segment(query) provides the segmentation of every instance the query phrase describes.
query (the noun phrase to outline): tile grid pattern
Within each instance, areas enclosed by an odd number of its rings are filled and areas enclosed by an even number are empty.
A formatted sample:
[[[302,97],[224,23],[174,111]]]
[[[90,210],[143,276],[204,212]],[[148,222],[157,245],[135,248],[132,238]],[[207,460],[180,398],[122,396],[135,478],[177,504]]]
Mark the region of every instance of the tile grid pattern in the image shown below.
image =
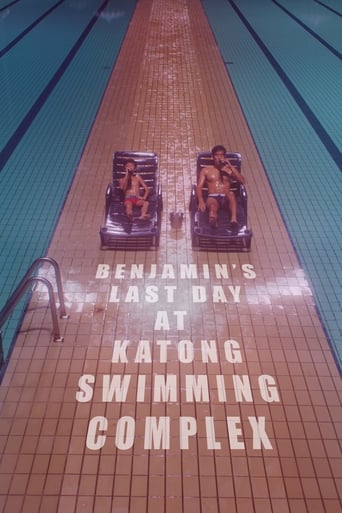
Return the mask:
[[[51,343],[50,320],[43,291],[33,297],[0,392],[3,403],[1,429],[1,513],[54,512],[142,512],[201,511],[248,513],[310,512],[339,513],[338,474],[340,462],[337,430],[341,421],[340,401],[341,383],[313,305],[311,294],[292,249],[257,155],[198,0],[141,0],[137,8],[49,251],[61,265],[70,319],[62,324],[66,341],[62,344]],[[169,228],[168,213],[176,208],[186,208],[194,171],[195,153],[221,141],[245,155],[244,168],[251,194],[249,212],[255,236],[251,255],[223,255],[191,252],[187,217],[182,230],[174,232]],[[103,213],[105,187],[109,179],[113,149],[152,149],[160,154],[165,207],[160,251],[147,253],[101,252],[96,237]],[[128,277],[131,264],[158,267],[157,283],[162,295],[162,286],[177,284],[182,308],[188,311],[190,328],[183,334],[174,329],[159,333],[153,328],[157,310],[172,311],[164,296],[157,306],[144,303],[108,303],[108,289],[119,282],[122,298],[137,281]],[[241,303],[192,305],[190,298],[190,281],[163,275],[163,264],[195,263],[213,270],[217,263],[228,266],[231,284],[243,286]],[[176,402],[136,401],[136,387],[130,388],[126,402],[103,402],[99,383],[103,374],[131,375],[135,385],[139,376],[147,374],[147,396],[151,396],[152,378],[158,374],[176,374],[178,381]],[[144,437],[142,430],[137,432],[133,449],[126,451],[115,449],[114,420],[133,415],[139,426],[148,415],[170,416],[172,424],[172,449],[148,451],[143,449]],[[246,451],[236,451],[227,447],[226,417],[264,416],[270,420],[269,434],[275,447],[272,452],[253,450],[251,432],[244,424]],[[189,450],[179,450],[180,439],[175,428],[180,415],[203,420],[206,415],[217,418],[216,436],[226,451],[209,451],[202,423],[197,437],[191,439]],[[215,376],[225,375],[229,402],[184,402],[185,374],[207,374],[215,397],[218,392]],[[220,358],[216,364],[203,363],[198,344],[203,337],[220,341],[232,338],[240,341],[243,356],[241,364],[228,362],[222,345],[218,347]],[[84,449],[89,418],[102,414],[110,419],[108,438],[101,452]],[[282,401],[275,404],[261,400],[256,378],[261,374],[275,375]],[[233,402],[232,374],[251,376],[253,401]],[[97,384],[92,401],[83,403],[74,400],[80,375],[94,374]],[[153,340],[153,364],[133,362],[139,339]],[[113,340],[131,339],[127,363],[112,364]],[[176,350],[182,337],[195,341],[195,356],[190,364],[181,364]],[[104,280],[95,280],[97,264],[108,264],[112,272],[121,263],[126,264],[125,280],[118,281],[112,273]],[[158,359],[157,341],[163,338],[171,339],[170,356],[165,364]],[[242,282],[235,270],[252,263],[257,279]],[[208,288],[226,283],[213,273],[209,280],[201,270],[199,282]],[[143,284],[156,283],[144,275]],[[235,123],[227,124],[228,115]]]
[[[0,117],[7,121],[1,124],[0,191],[1,248],[0,257],[0,307],[1,309],[33,261],[45,253],[85,144],[117,54],[135,4],[134,0],[115,1],[118,17],[110,23],[100,17],[72,60],[68,64],[68,58],[94,14],[94,10],[102,4],[99,0],[85,5],[62,3],[46,16],[49,9],[44,1],[15,4],[1,22],[2,45],[7,44],[31,27],[33,12],[39,22],[1,58],[4,85],[1,89]],[[6,323],[3,332],[3,341],[6,353],[17,329],[23,308],[18,307]],[[60,31],[61,23],[64,27],[65,36],[61,42]],[[31,55],[36,55],[33,65]]]
[[[231,79],[239,94],[239,98],[258,149],[301,263],[310,277],[315,298],[338,362],[341,362],[342,335],[341,288],[341,262],[338,256],[342,249],[341,226],[342,211],[339,199],[342,193],[342,156],[338,149],[341,145],[342,131],[339,121],[342,105],[339,92],[342,75],[340,59],[312,34],[319,34],[321,27],[313,21],[327,14],[323,6],[316,5],[316,12],[309,12],[306,4],[288,2],[281,4],[287,7],[286,12],[280,8],[278,3],[268,4],[264,17],[260,15],[260,9],[267,4],[253,4],[249,2],[222,2],[218,5],[208,2],[203,2]],[[332,13],[324,18],[330,28],[331,43],[337,50],[339,42],[333,40],[336,15]],[[289,12],[297,17],[296,9],[306,12],[301,16],[304,26],[294,21]],[[251,94],[251,77],[253,77],[253,89]]]

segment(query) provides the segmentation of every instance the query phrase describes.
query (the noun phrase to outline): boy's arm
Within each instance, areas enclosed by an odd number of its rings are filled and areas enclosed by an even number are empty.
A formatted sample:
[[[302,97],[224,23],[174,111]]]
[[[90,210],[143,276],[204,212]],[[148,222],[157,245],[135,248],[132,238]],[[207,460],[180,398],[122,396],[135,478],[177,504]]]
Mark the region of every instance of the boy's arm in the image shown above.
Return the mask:
[[[121,190],[125,191],[127,189],[128,179],[128,172],[126,172],[125,176],[119,180],[119,186]]]
[[[236,167],[237,166],[233,166],[229,161],[220,169],[223,171],[228,175],[231,177],[234,176],[236,180],[243,184],[245,183],[245,179],[241,174]]]
[[[203,188],[206,178],[206,168],[203,168],[200,173],[200,174],[196,190],[197,194],[198,202],[198,207],[202,212],[205,211],[206,207],[205,203],[203,199]]]
[[[145,193],[142,198],[142,199],[146,200],[149,194],[149,189],[145,182],[144,181],[139,175],[138,178],[140,184],[144,189]]]

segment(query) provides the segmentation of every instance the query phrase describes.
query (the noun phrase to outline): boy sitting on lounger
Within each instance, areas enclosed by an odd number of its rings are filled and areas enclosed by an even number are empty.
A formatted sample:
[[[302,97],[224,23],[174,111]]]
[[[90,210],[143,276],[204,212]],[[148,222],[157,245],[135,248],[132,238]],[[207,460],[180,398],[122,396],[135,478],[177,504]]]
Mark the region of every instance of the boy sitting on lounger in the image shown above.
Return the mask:
[[[128,159],[125,163],[124,167],[125,175],[119,182],[120,189],[125,193],[124,202],[126,213],[131,222],[133,219],[133,207],[136,205],[141,207],[141,215],[137,219],[147,219],[150,217],[147,212],[149,205],[147,198],[149,193],[149,189],[144,181],[140,176],[136,174],[137,167],[136,162],[132,159]],[[141,186],[144,190],[144,195],[140,197],[140,190]]]
[[[237,169],[225,158],[226,150],[222,145],[217,145],[212,150],[213,165],[205,167],[201,170],[197,186],[198,207],[201,212],[208,210],[210,227],[217,228],[217,221],[218,211],[220,207],[224,207],[225,202],[228,200],[231,214],[230,224],[233,235],[239,233],[239,226],[237,220],[237,201],[234,193],[230,188],[230,178],[234,178],[241,183],[245,183],[245,179]],[[208,195],[206,203],[203,198],[203,188],[206,183],[208,190]]]

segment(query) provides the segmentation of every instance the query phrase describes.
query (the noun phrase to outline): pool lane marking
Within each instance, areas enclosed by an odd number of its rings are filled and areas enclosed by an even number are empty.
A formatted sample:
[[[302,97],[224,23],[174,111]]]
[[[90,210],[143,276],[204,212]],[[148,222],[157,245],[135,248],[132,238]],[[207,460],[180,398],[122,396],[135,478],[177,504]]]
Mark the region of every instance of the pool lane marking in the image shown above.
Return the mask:
[[[0,158],[0,172],[2,171],[7,162],[40,111],[57,85],[61,79],[88,35],[99,18],[100,13],[103,11],[109,2],[109,0],[105,0],[94,16],[91,19],[87,26],[58,69],[47,85],[9,139],[1,153]]]

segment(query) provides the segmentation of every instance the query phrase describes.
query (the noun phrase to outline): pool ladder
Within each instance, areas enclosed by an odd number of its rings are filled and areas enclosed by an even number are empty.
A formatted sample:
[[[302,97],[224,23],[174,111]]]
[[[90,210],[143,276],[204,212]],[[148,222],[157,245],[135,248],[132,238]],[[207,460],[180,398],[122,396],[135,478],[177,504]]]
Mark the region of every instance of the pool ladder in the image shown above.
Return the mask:
[[[51,312],[53,327],[54,342],[63,342],[63,338],[60,333],[57,311],[53,287],[50,281],[45,277],[37,275],[31,276],[33,272],[40,264],[47,263],[51,264],[55,271],[55,276],[59,301],[59,317],[66,319],[69,317],[66,313],[60,269],[56,261],[49,257],[40,257],[34,261],[8,300],[4,307],[0,312],[0,368],[3,363],[3,352],[1,328],[29,286],[34,283],[41,283],[46,286],[49,296],[49,303]]]

